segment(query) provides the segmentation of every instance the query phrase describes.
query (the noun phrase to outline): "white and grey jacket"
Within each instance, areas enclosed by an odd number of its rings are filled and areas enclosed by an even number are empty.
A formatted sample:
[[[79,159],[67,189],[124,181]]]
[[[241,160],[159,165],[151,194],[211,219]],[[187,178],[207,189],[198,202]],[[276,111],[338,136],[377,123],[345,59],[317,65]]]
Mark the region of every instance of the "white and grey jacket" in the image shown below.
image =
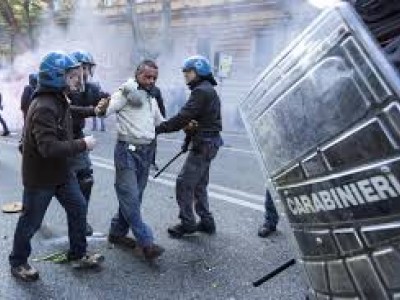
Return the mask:
[[[120,87],[118,91],[114,93],[111,97],[110,103],[105,115],[106,117],[116,112],[117,120],[117,124],[118,140],[127,142],[132,145],[149,144],[155,139],[155,126],[159,125],[164,119],[161,114],[156,100],[144,90],[138,89],[138,84],[134,79],[130,78]]]

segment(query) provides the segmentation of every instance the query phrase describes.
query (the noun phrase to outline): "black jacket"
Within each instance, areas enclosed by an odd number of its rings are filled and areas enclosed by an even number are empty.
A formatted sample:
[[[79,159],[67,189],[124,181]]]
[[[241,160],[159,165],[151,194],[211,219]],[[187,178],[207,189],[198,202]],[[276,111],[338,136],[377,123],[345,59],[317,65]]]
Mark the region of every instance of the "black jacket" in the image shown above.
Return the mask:
[[[197,131],[199,135],[203,134],[216,134],[222,131],[221,109],[221,105],[219,97],[216,92],[212,83],[207,80],[202,80],[191,86],[192,92],[187,102],[177,115],[162,123],[156,127],[156,134],[182,130],[191,120],[196,120],[198,123],[198,127]]]
[[[83,107],[92,108],[97,105],[100,100],[104,98],[109,98],[110,94],[103,92],[98,84],[92,83],[86,83],[85,87],[85,91],[80,93],[76,93],[69,95],[71,100],[71,104],[73,108],[78,107]],[[93,113],[88,115],[86,114],[73,114],[73,128],[74,138],[81,138],[84,136],[83,131],[84,126],[85,127],[85,117],[95,116],[93,109]]]
[[[76,140],[73,139],[72,125],[72,118],[70,106],[65,96],[61,93],[54,90],[43,88],[39,88],[33,96],[33,101],[28,111],[24,130],[23,145],[22,173],[24,186],[28,188],[36,188],[53,187],[65,183],[69,167],[68,164],[68,158],[86,150],[86,144],[82,139]]]

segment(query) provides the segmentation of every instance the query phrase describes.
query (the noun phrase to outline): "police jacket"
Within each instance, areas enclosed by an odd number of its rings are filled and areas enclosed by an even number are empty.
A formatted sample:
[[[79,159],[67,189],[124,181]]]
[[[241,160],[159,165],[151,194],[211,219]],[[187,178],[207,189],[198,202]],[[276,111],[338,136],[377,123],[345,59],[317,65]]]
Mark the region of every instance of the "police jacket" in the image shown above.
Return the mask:
[[[67,99],[63,94],[56,90],[41,87],[33,94],[33,101],[28,111],[23,136],[22,171],[24,186],[28,188],[35,188],[54,187],[66,182],[68,169],[68,158],[86,150],[86,144],[83,139],[73,140],[72,119],[70,105]],[[85,110],[76,110],[75,114],[85,115]]]
[[[85,92],[75,93],[69,95],[71,100],[71,105],[75,107],[75,106],[82,107],[93,107],[97,105],[100,100],[104,98],[109,98],[110,94],[103,92],[98,84],[94,83],[85,83]],[[73,114],[73,128],[74,138],[81,138],[85,135],[83,133],[83,129],[85,126],[85,118],[88,117],[81,114]],[[95,116],[94,111],[93,114],[88,116]]]
[[[220,99],[215,90],[212,83],[207,80],[201,80],[189,86],[192,91],[189,99],[177,115],[162,123],[156,127],[156,133],[164,133],[178,131],[184,128],[191,120],[195,120],[198,122],[197,135],[210,135],[214,134],[216,135],[222,130],[221,109]]]

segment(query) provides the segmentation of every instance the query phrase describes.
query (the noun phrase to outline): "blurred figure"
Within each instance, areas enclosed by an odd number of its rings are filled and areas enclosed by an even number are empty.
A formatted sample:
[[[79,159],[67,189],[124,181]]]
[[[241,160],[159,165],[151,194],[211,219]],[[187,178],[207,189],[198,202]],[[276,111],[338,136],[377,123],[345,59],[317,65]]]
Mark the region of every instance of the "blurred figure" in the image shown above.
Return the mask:
[[[24,122],[25,123],[26,116],[30,105],[32,101],[32,97],[37,86],[38,79],[38,75],[34,73],[33,73],[29,75],[29,84],[24,87],[24,89],[23,93],[21,97],[21,107],[20,107],[23,114]]]
[[[2,117],[0,113],[0,122],[3,128],[3,131],[2,136],[6,136],[10,135],[10,132],[7,125],[5,121]],[[2,96],[0,92],[0,111],[4,110],[3,109],[2,100]]]
[[[258,231],[258,236],[263,238],[267,237],[272,233],[276,231],[276,227],[278,223],[279,219],[279,216],[276,209],[274,202],[273,202],[271,194],[267,188],[266,193],[265,201],[264,203],[265,207],[264,218],[264,222]]]
[[[98,123],[98,119],[100,123],[100,131],[105,132],[106,130],[105,119],[102,117],[92,117],[92,131],[97,131],[98,125],[97,125]]]

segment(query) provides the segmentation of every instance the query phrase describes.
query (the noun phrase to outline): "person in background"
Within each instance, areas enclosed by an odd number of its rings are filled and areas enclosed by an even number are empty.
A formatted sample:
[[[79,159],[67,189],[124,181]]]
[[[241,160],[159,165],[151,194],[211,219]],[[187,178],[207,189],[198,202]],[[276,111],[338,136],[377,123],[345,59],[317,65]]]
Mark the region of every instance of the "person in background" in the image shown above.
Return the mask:
[[[272,198],[271,194],[267,188],[266,191],[266,195],[264,205],[265,205],[264,220],[263,224],[260,227],[258,231],[258,236],[263,238],[267,237],[271,234],[276,231],[276,228],[279,220],[279,216]]]
[[[3,131],[2,136],[6,136],[10,135],[10,132],[7,125],[5,121],[1,115],[0,113],[0,122],[3,128]],[[4,110],[3,109],[2,100],[2,96],[0,92],[0,111]]]
[[[21,97],[21,104],[20,108],[23,114],[24,122],[25,123],[26,116],[30,105],[32,101],[32,97],[36,88],[37,88],[38,75],[34,73],[33,73],[29,75],[29,81],[28,85],[25,86],[24,89],[23,93]]]

